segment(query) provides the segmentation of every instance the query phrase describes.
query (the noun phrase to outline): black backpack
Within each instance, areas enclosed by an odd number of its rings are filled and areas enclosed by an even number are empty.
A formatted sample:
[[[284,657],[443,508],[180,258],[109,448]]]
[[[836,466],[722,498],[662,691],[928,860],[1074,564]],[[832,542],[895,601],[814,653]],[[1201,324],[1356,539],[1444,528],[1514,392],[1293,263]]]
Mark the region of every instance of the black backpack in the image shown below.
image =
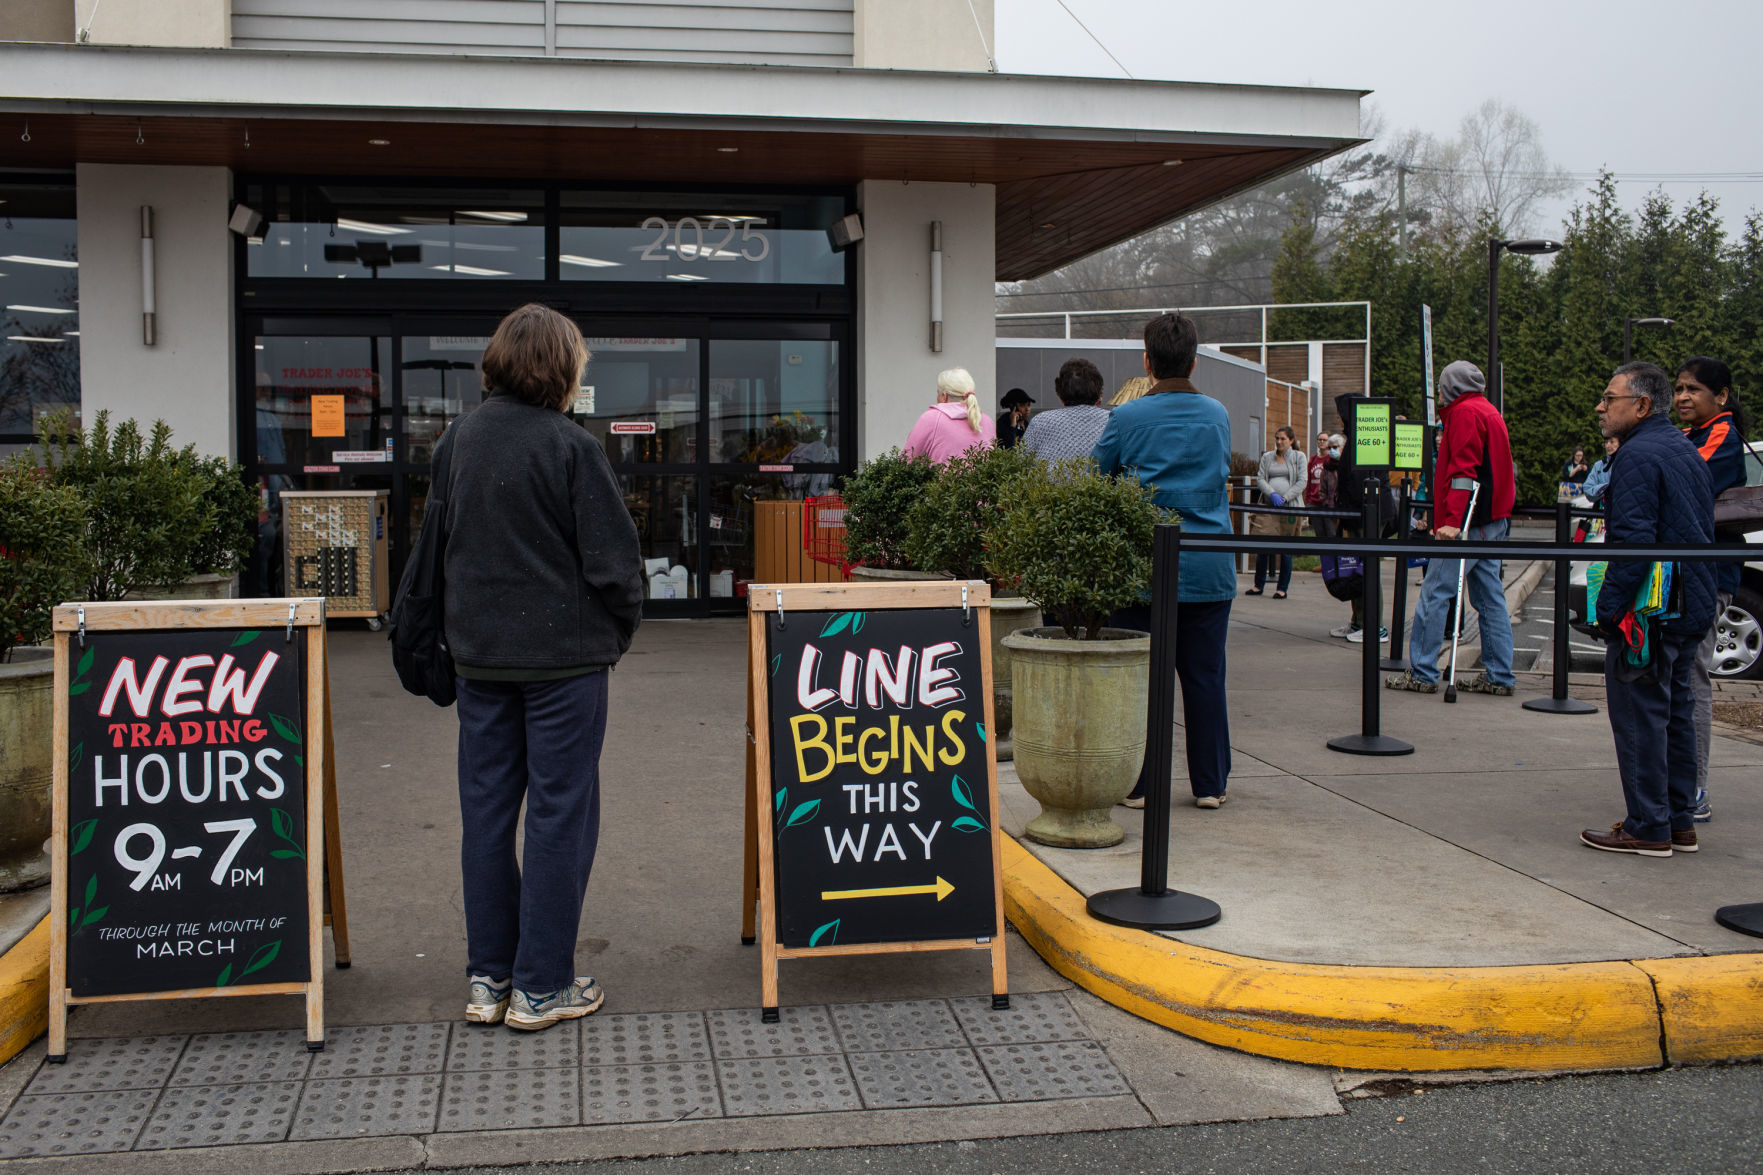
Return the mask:
[[[404,689],[443,707],[453,705],[457,695],[454,663],[443,633],[444,607],[445,495],[449,484],[450,446],[444,451],[437,444],[437,455],[449,458],[435,461],[421,530],[399,583],[396,600],[390,614],[388,630],[395,670]]]

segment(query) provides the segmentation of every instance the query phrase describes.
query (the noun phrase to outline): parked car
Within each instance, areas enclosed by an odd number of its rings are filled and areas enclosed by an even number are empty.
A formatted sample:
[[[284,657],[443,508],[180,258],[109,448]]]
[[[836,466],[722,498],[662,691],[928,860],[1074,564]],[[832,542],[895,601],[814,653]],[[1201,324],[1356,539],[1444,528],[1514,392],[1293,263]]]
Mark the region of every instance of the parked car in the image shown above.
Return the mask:
[[[1735,592],[1730,606],[1717,618],[1716,648],[1711,668],[1711,676],[1727,679],[1763,679],[1763,558],[1743,564],[1741,584]],[[1586,562],[1574,562],[1572,566],[1569,594],[1569,620],[1577,631],[1598,639],[1603,639],[1586,617]],[[1746,460],[1746,485],[1763,485],[1763,441],[1748,442]],[[1746,542],[1763,546],[1763,529],[1746,534]],[[1602,533],[1588,536],[1587,542],[1602,542]],[[1575,504],[1587,507],[1591,504],[1582,497]]]

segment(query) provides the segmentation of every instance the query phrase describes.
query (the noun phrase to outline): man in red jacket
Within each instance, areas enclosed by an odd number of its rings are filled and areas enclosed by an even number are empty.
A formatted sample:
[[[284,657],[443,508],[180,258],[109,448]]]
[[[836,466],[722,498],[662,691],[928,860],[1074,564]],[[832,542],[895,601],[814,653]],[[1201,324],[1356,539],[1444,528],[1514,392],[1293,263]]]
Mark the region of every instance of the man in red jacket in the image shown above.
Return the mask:
[[[1441,440],[1433,484],[1435,488],[1434,532],[1438,540],[1505,541],[1515,498],[1514,470],[1507,427],[1499,413],[1484,397],[1484,374],[1472,363],[1460,360],[1445,367],[1438,384]],[[1500,560],[1470,560],[1465,573],[1465,590],[1479,617],[1483,672],[1455,682],[1459,691],[1510,696],[1515,682],[1512,667],[1513,639],[1502,586]],[[1456,590],[1459,560],[1436,557],[1431,559],[1414,614],[1409,645],[1409,670],[1386,679],[1387,688],[1433,694],[1438,689],[1438,654],[1451,618],[1449,606]],[[1473,517],[1467,517],[1471,482],[1480,483]]]

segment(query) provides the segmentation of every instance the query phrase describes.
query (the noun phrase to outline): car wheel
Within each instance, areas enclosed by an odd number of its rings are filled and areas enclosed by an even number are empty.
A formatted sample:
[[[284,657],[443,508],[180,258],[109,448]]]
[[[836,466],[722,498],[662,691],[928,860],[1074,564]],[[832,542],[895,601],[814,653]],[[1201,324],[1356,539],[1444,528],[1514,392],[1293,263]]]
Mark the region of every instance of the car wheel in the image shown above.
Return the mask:
[[[1712,676],[1728,680],[1763,677],[1763,596],[1742,585],[1734,594],[1730,605],[1717,617],[1715,648],[1710,671]]]

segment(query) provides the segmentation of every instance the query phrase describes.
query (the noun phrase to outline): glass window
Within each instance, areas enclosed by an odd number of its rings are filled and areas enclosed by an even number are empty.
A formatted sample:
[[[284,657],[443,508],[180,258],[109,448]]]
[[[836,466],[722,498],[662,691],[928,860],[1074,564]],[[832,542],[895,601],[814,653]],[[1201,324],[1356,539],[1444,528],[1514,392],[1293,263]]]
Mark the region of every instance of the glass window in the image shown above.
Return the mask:
[[[257,460],[262,466],[371,465],[392,460],[390,340],[382,337],[262,336],[254,339]]]
[[[404,460],[422,466],[431,460],[433,447],[449,423],[480,405],[483,395],[479,364],[489,336],[405,336],[402,340],[401,365],[407,451]]]
[[[698,460],[699,388],[699,340],[686,338],[590,337],[586,340],[592,355],[572,413],[600,442],[614,463],[692,463]]]
[[[846,213],[844,200],[837,196],[724,196],[642,192],[564,192],[561,199],[559,273],[564,280],[629,282],[742,283],[841,285],[845,280],[845,257],[833,250],[827,230]]]
[[[838,463],[838,412],[840,379],[837,342],[824,340],[717,340],[710,342],[709,403],[712,462],[772,465],[829,465]],[[801,495],[829,492],[831,472],[802,476]]]
[[[0,433],[21,441],[35,433],[41,415],[66,408],[78,413],[80,402],[80,357],[78,299],[78,265],[74,189],[72,185],[0,184]]]
[[[321,184],[313,185],[247,184],[245,203],[267,218],[262,237],[248,242],[247,271],[251,277],[543,280],[545,273],[544,195],[540,190],[387,188]]]
[[[646,585],[644,594],[650,600],[691,599],[698,598],[697,477],[689,476],[625,475],[619,477],[625,500],[639,536]]]

